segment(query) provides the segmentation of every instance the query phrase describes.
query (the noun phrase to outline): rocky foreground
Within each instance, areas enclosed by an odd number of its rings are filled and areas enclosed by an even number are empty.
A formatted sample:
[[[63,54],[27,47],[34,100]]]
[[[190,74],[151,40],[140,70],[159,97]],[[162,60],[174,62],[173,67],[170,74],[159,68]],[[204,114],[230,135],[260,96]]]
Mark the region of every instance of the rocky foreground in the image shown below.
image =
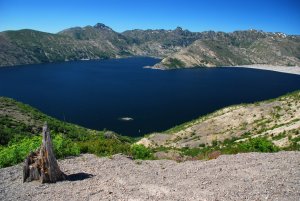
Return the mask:
[[[144,161],[134,161],[122,155],[116,155],[111,158],[99,158],[93,155],[87,154],[59,161],[60,168],[68,175],[68,181],[59,182],[54,184],[41,184],[38,182],[22,183],[22,165],[0,169],[0,200],[281,200],[300,200],[300,152],[279,152],[266,154],[258,153],[252,153],[232,155],[224,155],[214,160],[206,161],[189,161],[181,163],[168,160]]]

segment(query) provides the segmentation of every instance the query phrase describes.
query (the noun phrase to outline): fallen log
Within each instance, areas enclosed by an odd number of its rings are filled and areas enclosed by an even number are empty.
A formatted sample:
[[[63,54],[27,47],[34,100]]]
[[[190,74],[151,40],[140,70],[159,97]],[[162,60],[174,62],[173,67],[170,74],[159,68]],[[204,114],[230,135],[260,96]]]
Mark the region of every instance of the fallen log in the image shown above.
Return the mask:
[[[61,171],[59,167],[53,151],[52,143],[49,130],[47,124],[48,123],[44,123],[42,135],[43,136],[42,143],[42,144],[40,148],[34,152],[31,152],[27,157],[24,162],[23,171],[23,182],[29,182],[34,180],[38,180],[42,183],[54,183],[57,181],[65,180],[66,178],[65,174]]]

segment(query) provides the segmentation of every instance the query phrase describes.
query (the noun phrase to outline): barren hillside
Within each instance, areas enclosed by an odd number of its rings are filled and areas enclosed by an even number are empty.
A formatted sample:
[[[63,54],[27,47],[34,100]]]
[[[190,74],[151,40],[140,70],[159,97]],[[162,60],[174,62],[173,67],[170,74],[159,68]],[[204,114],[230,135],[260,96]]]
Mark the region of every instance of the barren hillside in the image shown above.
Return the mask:
[[[247,141],[250,138],[261,137],[265,137],[272,141],[277,147],[289,147],[294,139],[299,138],[300,126],[300,92],[298,91],[293,93],[271,100],[251,104],[231,106],[217,111],[213,113],[195,120],[173,128],[163,133],[154,133],[140,140],[138,143],[150,147],[156,147],[160,146],[181,148],[184,147],[198,147],[209,146],[215,143],[231,139],[235,139],[235,142]]]

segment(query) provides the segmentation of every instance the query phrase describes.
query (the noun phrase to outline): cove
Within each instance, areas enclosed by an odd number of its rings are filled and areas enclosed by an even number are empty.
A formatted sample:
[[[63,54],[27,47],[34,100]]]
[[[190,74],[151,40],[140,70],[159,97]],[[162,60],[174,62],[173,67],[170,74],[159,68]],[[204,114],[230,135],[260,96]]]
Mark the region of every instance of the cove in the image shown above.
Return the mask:
[[[163,131],[177,125],[191,120],[229,105],[254,102],[277,97],[286,93],[300,89],[300,75],[295,75],[254,69],[234,68],[201,68],[163,71],[143,68],[145,66],[153,65],[161,60],[145,57],[133,57],[133,58],[88,61],[77,61],[58,63],[41,64],[0,68],[0,96],[10,97],[30,105],[53,117],[89,128],[101,130],[105,129],[112,130],[122,135],[141,136],[148,133]]]

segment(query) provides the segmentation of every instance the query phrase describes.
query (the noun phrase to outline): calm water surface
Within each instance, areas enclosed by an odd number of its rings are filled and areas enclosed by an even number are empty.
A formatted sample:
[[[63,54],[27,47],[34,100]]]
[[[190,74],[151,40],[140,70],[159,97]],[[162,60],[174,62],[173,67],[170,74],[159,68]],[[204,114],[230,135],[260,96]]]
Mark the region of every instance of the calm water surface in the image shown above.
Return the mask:
[[[234,68],[205,68],[165,71],[144,69],[143,66],[156,64],[159,60],[151,58],[138,57],[134,58],[93,61],[81,61],[0,68],[0,96],[7,96],[28,104],[51,116],[90,128],[97,129],[109,129],[125,135],[136,136],[155,131],[162,131],[179,124],[193,119],[228,105],[253,102],[276,97],[295,90],[300,89],[300,76],[261,70]],[[121,121],[122,117],[131,117],[133,121]]]

